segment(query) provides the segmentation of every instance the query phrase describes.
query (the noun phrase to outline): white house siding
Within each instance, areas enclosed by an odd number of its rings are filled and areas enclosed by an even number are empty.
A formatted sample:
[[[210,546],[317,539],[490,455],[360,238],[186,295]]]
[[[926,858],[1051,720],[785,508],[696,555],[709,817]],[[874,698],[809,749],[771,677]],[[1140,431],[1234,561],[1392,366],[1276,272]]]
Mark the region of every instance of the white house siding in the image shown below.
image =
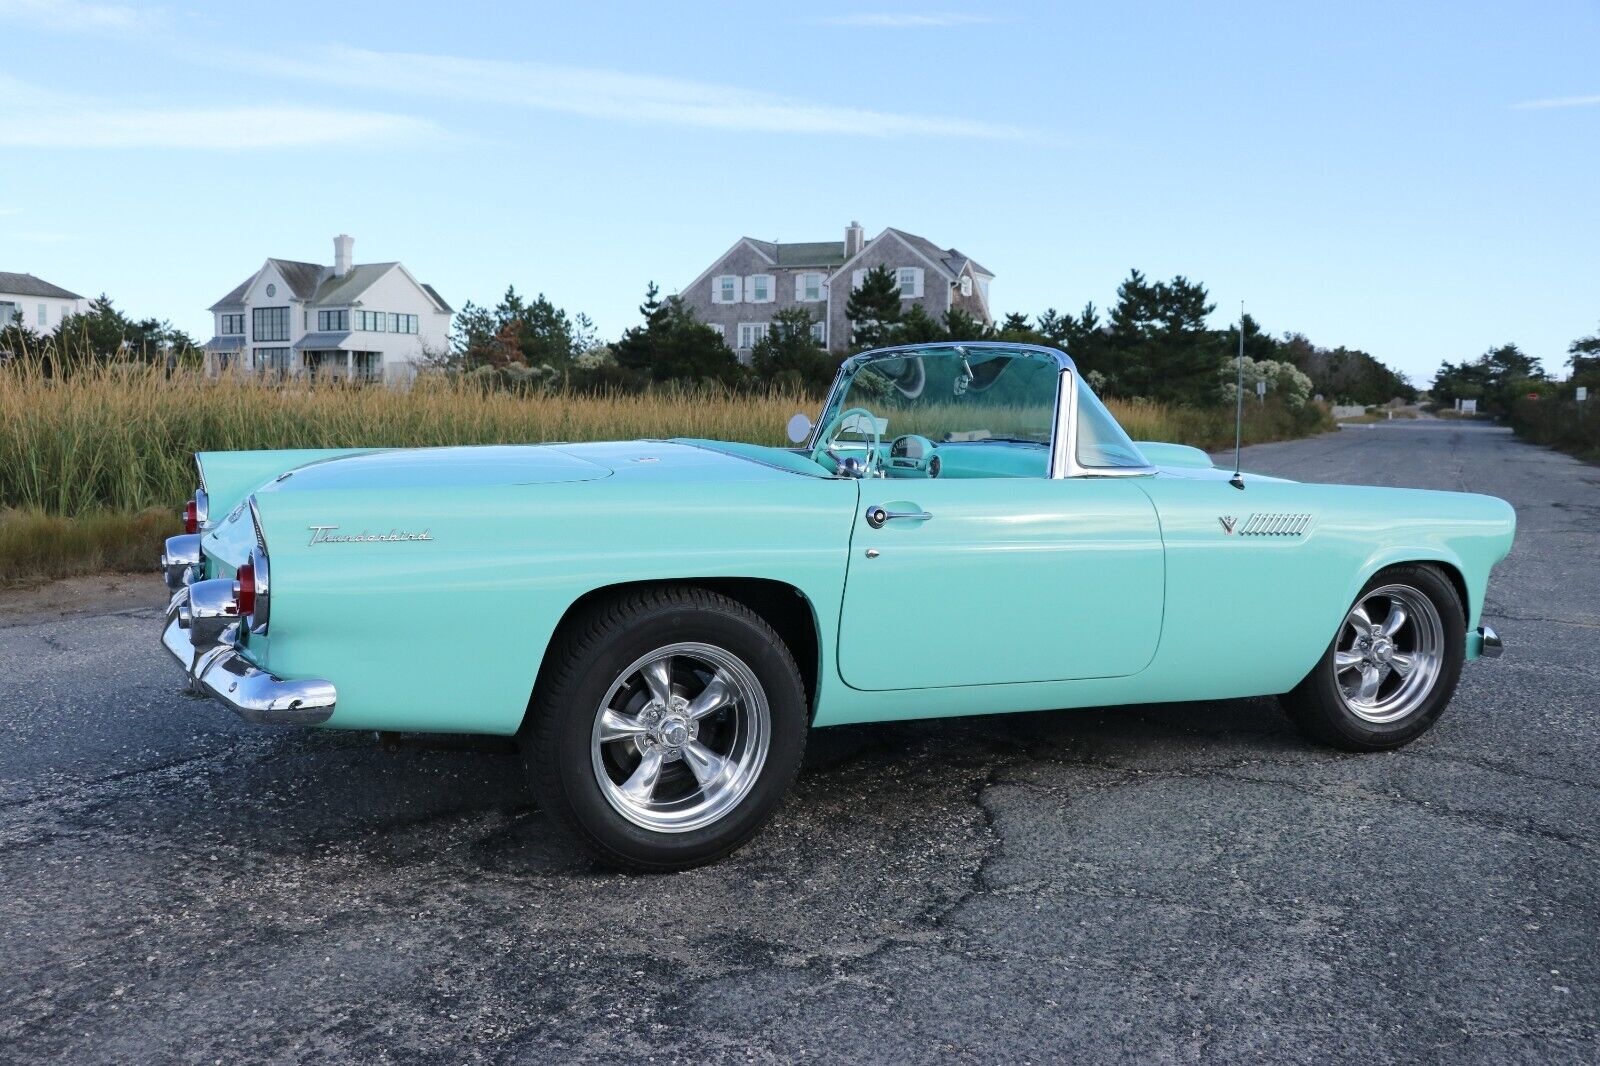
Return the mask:
[[[53,333],[65,317],[87,310],[87,301],[80,298],[69,299],[56,297],[19,294],[0,291],[0,325],[11,325],[15,314],[21,314],[21,324],[32,332],[40,334]]]

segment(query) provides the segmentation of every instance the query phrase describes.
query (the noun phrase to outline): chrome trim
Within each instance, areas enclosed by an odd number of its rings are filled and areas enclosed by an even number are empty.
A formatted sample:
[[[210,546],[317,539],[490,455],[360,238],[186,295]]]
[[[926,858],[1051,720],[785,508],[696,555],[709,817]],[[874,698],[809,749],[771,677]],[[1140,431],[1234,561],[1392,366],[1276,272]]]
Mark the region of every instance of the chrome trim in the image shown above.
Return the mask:
[[[202,484],[196,490],[193,497],[195,507],[197,526],[199,531],[203,533],[208,526],[209,514],[209,497]]]
[[[888,521],[901,519],[923,521],[930,520],[935,516],[927,511],[891,511],[880,505],[874,505],[867,508],[865,518],[870,527],[880,529]]]
[[[160,563],[168,590],[176,591],[198,580],[201,557],[201,533],[179,535],[167,538]]]
[[[251,633],[265,634],[270,621],[270,568],[267,554],[262,547],[258,547],[251,552],[250,563],[253,570],[255,587],[253,612],[245,618],[246,626]]]
[[[1051,450],[1050,477],[1054,479],[1085,477],[1101,478],[1112,477],[1140,477],[1153,475],[1157,470],[1153,465],[1133,467],[1085,467],[1078,462],[1075,445],[1079,410],[1079,393],[1071,370],[1063,370],[1058,392],[1056,424]]]
[[[191,626],[186,640],[181,619],[192,610],[191,597],[196,586],[179,591],[168,605],[161,643],[183,668],[192,690],[222,703],[245,721],[260,724],[315,725],[328,721],[336,708],[336,690],[332,683],[321,679],[284,680],[254,665],[238,651],[239,630],[237,620],[222,629],[213,643],[202,644],[194,639],[195,629]]]
[[[1484,625],[1479,628],[1480,645],[1479,658],[1498,658],[1503,654],[1504,648],[1502,640],[1491,626]]]
[[[237,583],[231,578],[215,578],[194,583],[189,587],[186,614],[188,622],[181,627],[189,630],[191,642],[198,648],[211,646],[220,640],[222,632],[237,621]],[[185,614],[180,607],[180,622]]]

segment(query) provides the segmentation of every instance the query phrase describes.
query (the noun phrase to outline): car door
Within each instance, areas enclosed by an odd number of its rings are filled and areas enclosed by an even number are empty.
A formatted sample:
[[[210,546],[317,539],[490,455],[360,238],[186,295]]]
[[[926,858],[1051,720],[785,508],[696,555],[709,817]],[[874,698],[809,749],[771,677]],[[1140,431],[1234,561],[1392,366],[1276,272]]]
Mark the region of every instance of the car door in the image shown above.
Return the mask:
[[[1151,661],[1160,637],[1164,594],[1164,554],[1156,511],[1134,478],[985,478],[940,480],[865,479],[855,523],[839,627],[839,666],[844,683],[862,690],[890,690],[1114,677],[1137,673]]]

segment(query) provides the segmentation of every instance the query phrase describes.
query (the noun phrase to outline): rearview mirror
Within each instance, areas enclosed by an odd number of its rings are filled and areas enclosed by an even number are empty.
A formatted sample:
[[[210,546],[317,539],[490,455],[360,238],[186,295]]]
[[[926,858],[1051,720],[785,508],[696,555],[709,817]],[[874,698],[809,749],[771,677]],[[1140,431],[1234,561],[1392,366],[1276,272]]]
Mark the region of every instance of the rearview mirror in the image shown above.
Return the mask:
[[[793,415],[787,424],[787,436],[794,444],[801,444],[808,439],[814,426],[807,414],[801,412]]]

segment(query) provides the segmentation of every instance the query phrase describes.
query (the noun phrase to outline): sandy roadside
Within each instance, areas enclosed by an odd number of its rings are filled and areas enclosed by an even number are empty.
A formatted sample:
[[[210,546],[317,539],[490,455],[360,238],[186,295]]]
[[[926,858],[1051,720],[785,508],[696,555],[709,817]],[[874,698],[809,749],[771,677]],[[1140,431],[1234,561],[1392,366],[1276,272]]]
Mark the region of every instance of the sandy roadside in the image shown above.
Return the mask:
[[[24,587],[0,589],[0,628],[87,614],[103,615],[146,607],[159,609],[165,606],[169,597],[161,576],[156,573],[108,574],[71,578]]]

